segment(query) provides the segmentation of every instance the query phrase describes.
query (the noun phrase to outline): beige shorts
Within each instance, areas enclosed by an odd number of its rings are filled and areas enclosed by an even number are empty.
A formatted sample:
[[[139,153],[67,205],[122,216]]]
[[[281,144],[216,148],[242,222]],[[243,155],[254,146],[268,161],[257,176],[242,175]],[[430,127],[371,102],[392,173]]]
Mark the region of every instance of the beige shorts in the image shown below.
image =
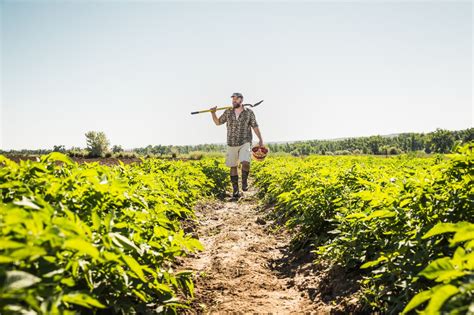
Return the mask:
[[[251,144],[248,142],[240,146],[228,146],[227,148],[226,159],[226,166],[230,167],[234,167],[238,166],[239,161],[241,162],[245,161],[250,162],[251,160],[251,156],[250,152]]]

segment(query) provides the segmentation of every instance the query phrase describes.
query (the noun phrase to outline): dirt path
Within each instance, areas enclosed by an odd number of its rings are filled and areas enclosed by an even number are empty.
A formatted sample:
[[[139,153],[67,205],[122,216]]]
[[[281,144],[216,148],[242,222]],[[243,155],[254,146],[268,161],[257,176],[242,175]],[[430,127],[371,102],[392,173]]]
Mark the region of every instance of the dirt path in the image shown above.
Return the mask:
[[[265,222],[263,214],[257,211],[256,191],[251,189],[238,202],[232,201],[219,202],[203,205],[196,209],[199,222],[195,232],[205,247],[204,251],[185,261],[184,266],[196,272],[196,298],[193,304],[193,313],[236,312],[269,313],[279,313],[324,312],[321,306],[317,307],[305,291],[299,291],[295,282],[295,274],[285,272],[285,253],[288,248],[289,237],[283,232],[270,232],[271,222]]]

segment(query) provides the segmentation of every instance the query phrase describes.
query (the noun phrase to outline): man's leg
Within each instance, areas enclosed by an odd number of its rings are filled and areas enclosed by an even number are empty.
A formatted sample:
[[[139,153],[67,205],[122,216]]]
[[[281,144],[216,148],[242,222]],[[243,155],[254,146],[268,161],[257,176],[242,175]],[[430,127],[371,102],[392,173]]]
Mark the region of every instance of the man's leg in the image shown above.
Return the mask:
[[[243,191],[247,191],[248,189],[248,179],[250,168],[250,158],[251,160],[250,151],[250,143],[245,143],[241,148],[239,154],[239,158],[241,162],[242,166],[242,187]]]
[[[226,165],[231,168],[230,169],[230,177],[233,189],[233,197],[239,197],[239,185],[238,181],[239,181],[237,169],[238,161],[238,147],[228,147],[227,150],[226,161]]]
[[[246,161],[243,161],[242,164],[242,189],[243,191],[247,191],[248,189],[248,179],[250,167],[250,162]]]
[[[239,195],[239,180],[237,167],[231,167],[230,170],[230,175],[231,181],[233,188],[233,197],[238,197]]]

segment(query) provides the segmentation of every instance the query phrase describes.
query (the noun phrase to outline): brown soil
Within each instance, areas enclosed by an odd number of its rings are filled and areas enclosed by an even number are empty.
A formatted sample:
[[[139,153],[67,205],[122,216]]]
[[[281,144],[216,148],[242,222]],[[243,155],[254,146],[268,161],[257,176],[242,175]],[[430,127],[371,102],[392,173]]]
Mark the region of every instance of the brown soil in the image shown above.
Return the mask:
[[[251,189],[238,201],[213,202],[200,205],[196,209],[198,222],[194,229],[194,233],[204,246],[205,250],[184,261],[181,268],[193,270],[195,274],[195,298],[192,302],[189,314],[242,313],[287,314],[303,313],[307,314],[344,313],[357,310],[358,299],[356,294],[357,288],[355,280],[349,281],[346,272],[325,266],[317,266],[312,262],[314,258],[309,251],[294,253],[289,250],[290,235],[282,228],[276,229],[273,221],[269,220],[265,210],[259,210],[255,190]]]

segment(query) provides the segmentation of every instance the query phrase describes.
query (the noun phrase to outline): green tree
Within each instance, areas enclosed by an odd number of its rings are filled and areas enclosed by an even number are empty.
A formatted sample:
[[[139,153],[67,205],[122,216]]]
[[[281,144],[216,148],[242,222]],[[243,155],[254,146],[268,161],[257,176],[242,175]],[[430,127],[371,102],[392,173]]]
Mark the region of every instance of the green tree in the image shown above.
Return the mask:
[[[430,134],[429,147],[431,151],[431,152],[442,153],[449,153],[454,145],[455,140],[451,131],[441,129],[437,129],[436,131]]]
[[[54,145],[53,150],[55,152],[60,152],[64,153],[66,150],[65,146],[63,145]]]
[[[124,151],[122,147],[119,145],[114,145],[112,148],[112,152],[115,153],[123,152]]]
[[[85,134],[87,143],[87,148],[90,153],[91,158],[92,157],[103,157],[108,150],[110,143],[106,136],[104,132],[100,132],[90,131]]]

